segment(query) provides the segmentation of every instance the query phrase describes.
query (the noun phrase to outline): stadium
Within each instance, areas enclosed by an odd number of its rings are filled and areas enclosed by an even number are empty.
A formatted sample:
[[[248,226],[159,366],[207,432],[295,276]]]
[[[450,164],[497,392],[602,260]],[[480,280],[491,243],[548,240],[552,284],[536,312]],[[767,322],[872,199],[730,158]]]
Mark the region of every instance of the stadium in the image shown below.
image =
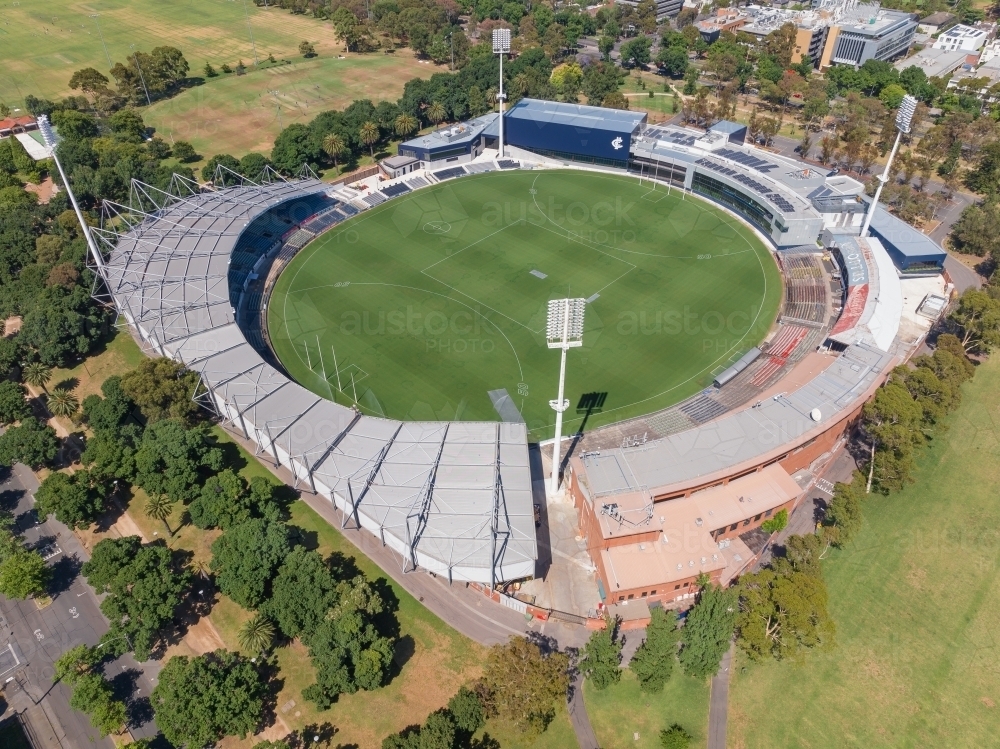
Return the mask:
[[[877,206],[868,237],[859,234],[868,203],[859,181],[746,145],[744,127],[723,121],[707,131],[647,124],[644,114],[524,99],[504,114],[506,141],[500,145],[500,115],[492,114],[409,140],[369,178],[330,185],[307,171],[288,181],[268,170],[255,183],[220,170],[211,189],[176,178],[166,193],[135,182],[129,206],[115,206],[99,233],[106,250],[96,263],[115,307],[151,352],[178,360],[201,375],[199,398],[232,433],[254,444],[260,458],[289,469],[299,489],[326,497],[339,510],[344,527],[364,528],[399,555],[401,566],[494,588],[541,576],[535,510],[545,499],[528,446],[551,444],[557,360],[545,347],[545,309],[548,299],[571,296],[588,300],[582,348],[571,352],[567,380],[571,444],[562,473],[596,572],[592,605],[636,600],[683,601],[701,574],[726,584],[755,560],[767,539],[758,526],[777,511],[794,507],[876,388],[920,343],[948,292],[943,249]],[[536,606],[571,610],[538,589]]]

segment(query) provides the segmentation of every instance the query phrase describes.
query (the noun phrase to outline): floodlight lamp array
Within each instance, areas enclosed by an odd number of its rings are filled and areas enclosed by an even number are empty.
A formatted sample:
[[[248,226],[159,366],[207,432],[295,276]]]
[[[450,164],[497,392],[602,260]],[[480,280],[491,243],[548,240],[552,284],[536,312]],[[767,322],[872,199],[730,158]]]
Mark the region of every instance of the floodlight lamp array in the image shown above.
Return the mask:
[[[918,102],[912,95],[905,95],[897,112],[896,121],[896,126],[902,133],[909,133]]]
[[[586,300],[581,298],[574,299],[557,299],[549,301],[548,306],[546,333],[548,348],[573,347],[582,346]]]
[[[55,148],[56,144],[56,139],[50,123],[47,116],[43,114],[37,118],[37,124],[46,146],[51,150]]]
[[[492,38],[494,54],[509,54],[511,50],[511,30],[504,28],[493,29]]]

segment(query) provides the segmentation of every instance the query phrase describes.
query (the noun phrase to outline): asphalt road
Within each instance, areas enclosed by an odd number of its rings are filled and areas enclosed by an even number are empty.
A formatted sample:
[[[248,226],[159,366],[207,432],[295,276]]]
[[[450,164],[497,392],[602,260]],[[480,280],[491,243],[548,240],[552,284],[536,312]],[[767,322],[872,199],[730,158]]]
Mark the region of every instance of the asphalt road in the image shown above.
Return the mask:
[[[22,465],[12,469],[0,468],[0,508],[14,515],[18,532],[22,533],[27,543],[41,551],[53,569],[52,603],[40,610],[34,601],[8,600],[0,595],[0,610],[4,620],[0,632],[0,678],[7,682],[6,691],[11,707],[19,711],[34,704],[42,707],[63,749],[114,749],[112,739],[101,738],[86,716],[69,707],[71,692],[63,683],[53,684],[53,663],[63,652],[79,644],[96,645],[108,628],[108,622],[100,611],[98,598],[78,572],[88,555],[68,528],[51,518],[40,524],[33,508],[33,494],[38,485],[34,475]],[[155,663],[139,664],[130,653],[106,664],[105,671],[118,697],[127,703],[131,733],[137,738],[153,737],[158,733],[148,701],[159,666]]]
[[[735,646],[731,644],[729,650],[723,655],[719,670],[712,680],[711,685],[711,690],[707,749],[726,749],[728,694],[730,672]]]

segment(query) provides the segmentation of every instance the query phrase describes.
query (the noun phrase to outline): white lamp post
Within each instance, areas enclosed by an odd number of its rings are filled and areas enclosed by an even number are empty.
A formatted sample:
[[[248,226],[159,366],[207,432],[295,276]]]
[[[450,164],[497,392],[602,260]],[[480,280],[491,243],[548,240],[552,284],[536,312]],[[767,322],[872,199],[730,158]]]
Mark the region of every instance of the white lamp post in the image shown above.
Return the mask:
[[[503,86],[503,63],[504,55],[510,53],[511,47],[511,29],[499,28],[493,30],[492,40],[493,42],[493,53],[499,55],[500,63],[500,70],[499,91],[498,96],[500,116],[499,125],[499,158],[504,158],[504,106],[505,96]]]
[[[566,359],[568,348],[582,346],[586,300],[581,298],[567,299],[549,300],[547,317],[546,336],[548,348],[561,348],[561,360],[557,400],[549,400],[549,404],[556,412],[555,439],[553,445],[553,462],[550,486],[550,495],[558,492],[559,480],[560,446],[562,434],[562,415],[569,405],[569,401],[564,398]]]
[[[37,119],[38,127],[62,178],[66,190],[81,227],[82,231],[95,262],[99,268],[103,268],[103,258],[94,240],[73,192],[68,179],[58,158],[56,151],[56,138],[46,115],[40,115]]]
[[[883,173],[879,177],[879,184],[867,213],[860,234],[861,238],[868,236],[870,224],[877,206],[882,189],[889,179],[890,169],[900,143],[902,134],[910,132],[912,121],[918,102],[913,96],[905,95],[898,110],[895,123],[898,132]]]

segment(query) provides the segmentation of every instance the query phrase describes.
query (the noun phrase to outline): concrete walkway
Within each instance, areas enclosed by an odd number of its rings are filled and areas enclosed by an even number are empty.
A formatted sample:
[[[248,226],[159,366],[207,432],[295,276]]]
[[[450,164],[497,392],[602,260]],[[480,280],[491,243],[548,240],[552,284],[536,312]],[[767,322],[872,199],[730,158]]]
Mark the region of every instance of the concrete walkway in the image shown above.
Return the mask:
[[[729,650],[723,655],[718,673],[713,677],[711,684],[711,690],[707,749],[725,749],[726,742],[729,680],[731,667],[736,644],[731,644]]]
[[[583,689],[584,677],[578,671],[571,684],[570,691],[570,697],[568,701],[568,709],[570,720],[575,732],[580,749],[600,749],[597,739],[587,714],[583,696]]]

